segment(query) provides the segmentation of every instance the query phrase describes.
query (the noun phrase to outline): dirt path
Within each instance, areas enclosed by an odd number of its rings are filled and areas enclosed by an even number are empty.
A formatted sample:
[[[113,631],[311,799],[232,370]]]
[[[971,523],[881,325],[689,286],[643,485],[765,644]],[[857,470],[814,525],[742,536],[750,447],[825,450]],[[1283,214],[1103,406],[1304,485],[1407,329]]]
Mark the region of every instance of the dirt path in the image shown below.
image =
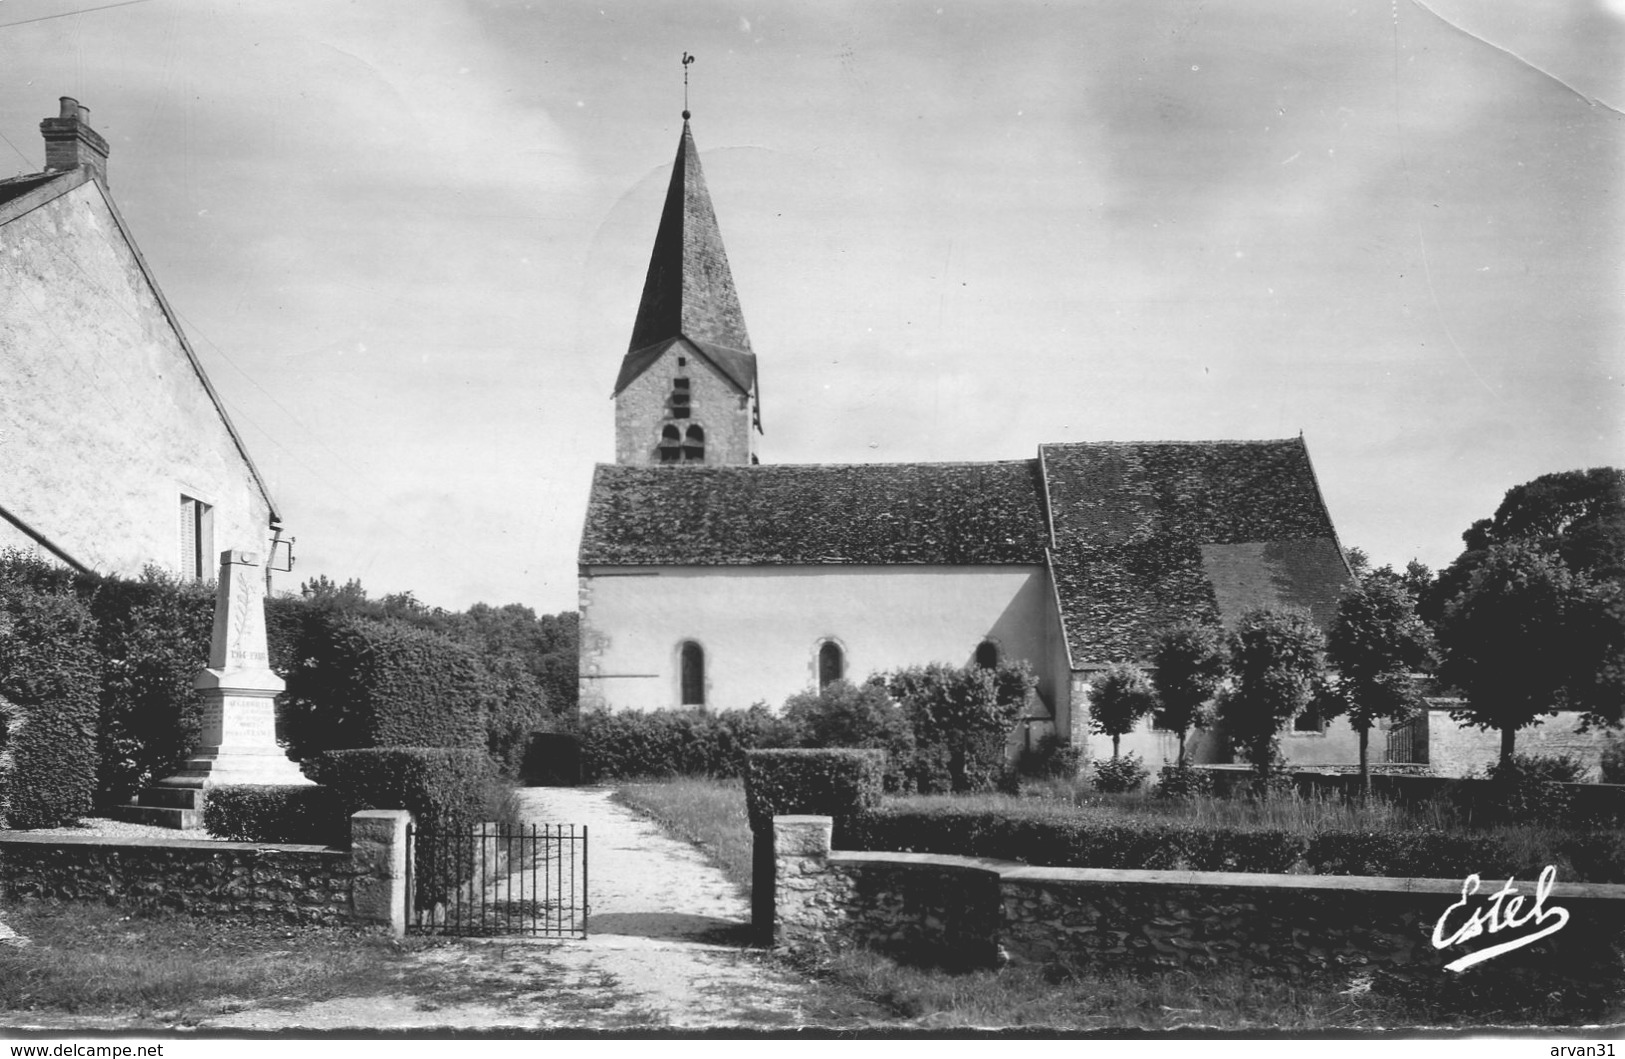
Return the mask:
[[[536,822],[586,824],[590,838],[590,916],[586,941],[480,941],[439,946],[415,957],[449,987],[395,996],[333,999],[286,1010],[247,1010],[205,1021],[199,1029],[485,1028],[602,1029],[733,1027],[760,1029],[853,1025],[851,1013],[830,1016],[803,1006],[817,990],[742,943],[749,912],[745,898],[691,846],[666,836],[657,826],[613,801],[608,789],[533,788],[522,792],[528,818]]]

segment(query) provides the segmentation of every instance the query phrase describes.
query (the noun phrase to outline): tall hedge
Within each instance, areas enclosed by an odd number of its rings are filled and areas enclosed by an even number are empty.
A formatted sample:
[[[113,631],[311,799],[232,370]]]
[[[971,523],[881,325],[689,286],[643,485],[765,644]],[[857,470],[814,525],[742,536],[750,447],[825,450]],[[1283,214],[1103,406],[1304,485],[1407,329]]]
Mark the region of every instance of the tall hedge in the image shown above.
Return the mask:
[[[277,650],[288,666],[281,715],[291,754],[300,761],[325,751],[374,747],[484,747],[482,672],[473,651],[441,635],[394,620],[378,621],[313,610],[289,623],[278,622],[278,632],[287,638]]]
[[[98,758],[96,739],[100,667],[95,648],[95,625],[87,606],[64,585],[38,587],[28,567],[39,562],[17,552],[0,556],[0,826],[31,828],[54,826],[88,812],[93,804]]]
[[[81,593],[85,595],[97,624],[97,648],[104,661],[100,698],[99,746],[101,758],[97,800],[104,803],[123,802],[150,783],[176,772],[197,743],[201,732],[201,707],[192,686],[197,673],[208,664],[215,596],[211,584],[199,581],[184,582],[151,568],[138,579],[99,578],[81,581]]]

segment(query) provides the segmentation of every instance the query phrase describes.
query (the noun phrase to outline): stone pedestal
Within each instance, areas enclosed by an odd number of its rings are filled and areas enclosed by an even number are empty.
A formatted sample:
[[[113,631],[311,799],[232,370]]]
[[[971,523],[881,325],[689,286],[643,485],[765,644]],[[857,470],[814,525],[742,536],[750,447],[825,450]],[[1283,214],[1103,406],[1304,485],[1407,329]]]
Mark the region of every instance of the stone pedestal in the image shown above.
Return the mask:
[[[284,688],[284,681],[269,669],[264,616],[264,583],[256,554],[233,550],[222,553],[209,665],[193,682],[202,707],[202,728],[199,744],[178,773],[160,780],[119,812],[124,819],[184,829],[202,827],[202,796],[208,787],[233,784],[298,785],[311,783],[276,743],[274,699]]]

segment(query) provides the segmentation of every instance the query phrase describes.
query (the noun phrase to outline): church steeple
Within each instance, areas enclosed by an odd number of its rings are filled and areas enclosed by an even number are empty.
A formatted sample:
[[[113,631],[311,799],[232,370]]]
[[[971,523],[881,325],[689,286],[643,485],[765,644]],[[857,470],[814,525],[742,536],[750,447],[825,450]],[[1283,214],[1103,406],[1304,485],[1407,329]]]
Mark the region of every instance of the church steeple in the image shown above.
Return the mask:
[[[631,339],[613,391],[617,406],[617,462],[638,464],[695,462],[734,464],[755,463],[754,433],[759,431],[756,362],[685,109],[683,127]]]

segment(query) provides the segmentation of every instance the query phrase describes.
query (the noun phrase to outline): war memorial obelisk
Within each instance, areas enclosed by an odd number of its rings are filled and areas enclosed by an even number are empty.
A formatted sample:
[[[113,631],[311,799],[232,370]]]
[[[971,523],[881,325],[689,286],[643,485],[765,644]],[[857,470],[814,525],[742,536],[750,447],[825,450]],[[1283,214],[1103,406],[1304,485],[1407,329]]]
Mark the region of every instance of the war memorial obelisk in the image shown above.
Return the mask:
[[[186,829],[202,827],[203,794],[210,787],[232,784],[269,785],[301,785],[311,783],[277,744],[275,729],[275,697],[286,683],[269,668],[264,606],[265,585],[256,554],[232,549],[221,554],[209,664],[192,683],[201,705],[201,740],[180,771],[145,789],[134,804],[122,807],[121,817],[141,822]]]

